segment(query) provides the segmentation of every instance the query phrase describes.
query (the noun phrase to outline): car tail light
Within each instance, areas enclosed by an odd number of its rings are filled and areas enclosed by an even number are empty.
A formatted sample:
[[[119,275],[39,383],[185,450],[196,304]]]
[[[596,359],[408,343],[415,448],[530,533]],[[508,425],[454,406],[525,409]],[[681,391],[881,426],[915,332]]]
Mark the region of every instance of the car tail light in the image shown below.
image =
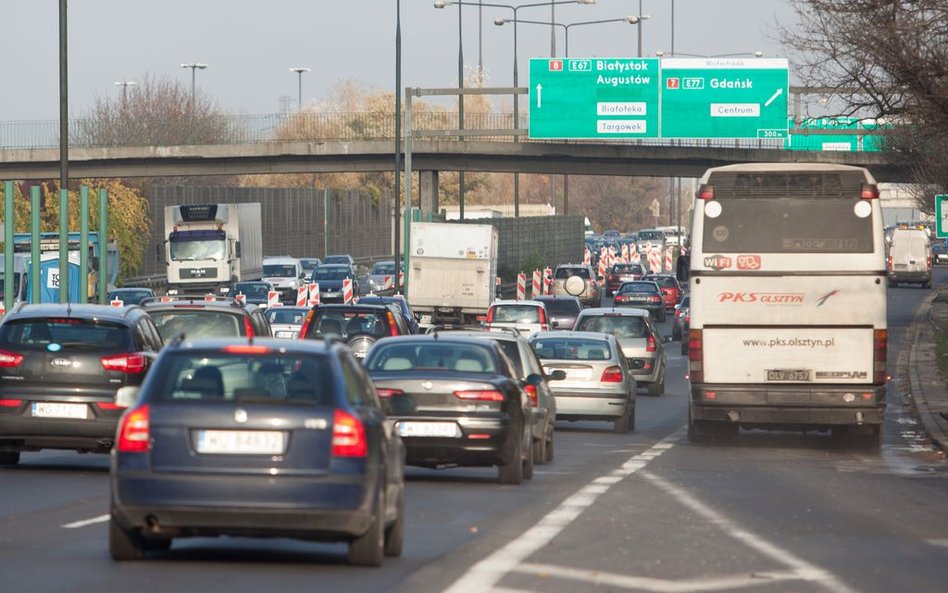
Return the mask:
[[[0,399],[0,407],[17,407],[21,404],[22,400],[16,399]]]
[[[149,451],[150,445],[150,434],[149,407],[147,404],[129,411],[122,417],[118,432],[117,451],[121,453],[137,453]]]
[[[103,410],[114,411],[122,409],[125,409],[125,406],[120,406],[113,402],[102,402],[97,404],[98,407]]]
[[[886,371],[887,351],[887,330],[882,329],[880,330],[874,330],[873,351],[874,351],[873,382],[877,384],[885,383],[887,379]]]
[[[404,394],[403,390],[391,388],[377,388],[377,391],[380,398],[387,399],[393,397],[399,396]]]
[[[146,359],[144,355],[136,353],[130,353],[126,354],[112,355],[99,358],[100,362],[104,369],[108,371],[116,371],[131,374],[140,374],[145,372],[146,368]]]
[[[662,297],[653,295],[649,297],[648,301],[654,303],[660,302],[662,301]]]
[[[222,347],[222,351],[226,353],[235,354],[266,354],[272,351],[269,347],[260,345],[246,344],[233,344]]]
[[[702,329],[690,329],[688,343],[689,371],[689,380],[693,383],[699,383],[703,382],[703,350]]]
[[[360,419],[345,411],[337,409],[334,413],[331,454],[335,457],[365,457],[367,453],[367,444],[364,426]]]
[[[714,200],[714,186],[710,184],[702,184],[696,193],[696,198],[700,200]]]
[[[656,342],[654,336],[650,335],[647,338],[646,352],[656,352]]]
[[[617,294],[614,298],[614,302],[617,303],[626,302],[627,298],[627,297],[623,295]]]
[[[932,258],[930,254],[927,258],[927,266],[928,270],[931,270],[932,266]]]
[[[6,368],[10,368],[19,366],[23,360],[23,355],[16,353],[3,350],[0,350],[0,367]]]
[[[878,199],[880,196],[880,192],[876,184],[868,184],[864,183],[861,187],[861,199]]]
[[[888,258],[888,269],[891,271],[893,268],[893,256],[890,255]]]
[[[301,327],[300,331],[298,335],[301,340],[306,339],[307,333],[315,312],[312,310],[310,310],[307,315]]]
[[[536,385],[526,385],[525,390],[529,397],[531,403],[531,407],[538,407],[538,389]]]
[[[623,382],[623,374],[621,368],[618,366],[612,366],[605,369],[602,374],[600,381],[603,382],[614,383]]]
[[[245,316],[243,320],[245,333],[246,337],[254,337],[255,335],[253,325],[249,316]]]
[[[539,310],[539,321],[541,325],[546,325],[547,323],[547,317],[546,313],[545,308],[541,307]]]
[[[390,336],[395,336],[399,335],[398,332],[398,328],[395,319],[394,315],[390,312],[388,312],[387,315],[390,331]]]
[[[473,401],[488,401],[501,402],[505,400],[504,394],[496,390],[462,390],[460,391],[455,391],[454,396],[462,400]]]
[[[486,320],[486,323],[490,323],[493,321],[495,309],[491,307],[488,312]]]

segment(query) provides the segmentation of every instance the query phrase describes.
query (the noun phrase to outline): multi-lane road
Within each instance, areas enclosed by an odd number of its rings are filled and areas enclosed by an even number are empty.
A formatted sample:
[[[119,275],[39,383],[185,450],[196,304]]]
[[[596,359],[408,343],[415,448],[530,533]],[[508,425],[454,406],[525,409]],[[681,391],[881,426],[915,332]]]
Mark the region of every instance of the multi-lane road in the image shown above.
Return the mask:
[[[374,570],[346,565],[345,547],[284,540],[224,539],[176,540],[173,548],[141,562],[113,564],[107,551],[108,458],[51,451],[25,454],[19,466],[0,470],[0,593],[159,592],[179,593],[317,591],[477,592],[714,591],[940,592],[948,589],[948,465],[926,442],[906,406],[896,366],[907,326],[928,291],[914,288],[890,289],[889,404],[881,453],[847,449],[823,434],[744,432],[735,443],[701,446],[689,444],[684,436],[687,397],[686,362],[671,343],[666,395],[659,397],[638,396],[636,430],[628,435],[613,435],[610,424],[557,423],[555,461],[536,468],[535,478],[519,486],[499,486],[493,469],[409,470],[405,555]],[[948,281],[948,271],[936,270],[936,283]]]

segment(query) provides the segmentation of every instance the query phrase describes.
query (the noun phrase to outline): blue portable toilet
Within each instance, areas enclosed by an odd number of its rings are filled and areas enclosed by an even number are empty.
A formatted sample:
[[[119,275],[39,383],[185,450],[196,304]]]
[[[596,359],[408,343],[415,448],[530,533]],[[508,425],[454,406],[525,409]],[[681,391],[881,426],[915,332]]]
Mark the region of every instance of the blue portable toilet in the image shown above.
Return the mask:
[[[40,293],[38,303],[59,303],[59,282],[60,270],[58,253],[51,252],[41,254],[40,271]],[[68,302],[79,303],[79,275],[80,270],[78,254],[69,253],[68,280],[69,295]],[[27,302],[33,302],[32,295],[32,283],[28,280],[31,269],[27,266]]]

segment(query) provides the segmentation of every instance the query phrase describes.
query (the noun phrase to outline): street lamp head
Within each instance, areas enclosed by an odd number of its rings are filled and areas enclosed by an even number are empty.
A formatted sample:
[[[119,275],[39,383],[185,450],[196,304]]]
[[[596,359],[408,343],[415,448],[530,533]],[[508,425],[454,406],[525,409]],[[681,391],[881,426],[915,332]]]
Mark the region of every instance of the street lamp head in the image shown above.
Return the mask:
[[[584,4],[588,5],[597,3],[597,0],[577,0],[578,5],[579,4]]]
[[[507,21],[507,19],[501,18],[495,18],[494,20],[494,24],[498,26],[503,26]]]
[[[665,52],[661,50],[656,50],[655,55],[658,57],[663,57],[665,56]]]
[[[302,67],[290,67],[289,71],[301,74],[305,72],[310,72],[310,68]]]
[[[190,63],[188,64],[182,64],[180,65],[182,68],[203,69],[207,68],[209,66],[207,64],[199,63]]]
[[[763,56],[763,52],[758,50],[758,51],[753,52],[753,56],[758,58]]]
[[[442,9],[449,5],[453,4],[454,3],[450,0],[436,0],[434,3],[434,7],[438,9]]]
[[[624,20],[630,24],[637,24],[640,22],[641,18],[638,16],[629,16],[624,19]]]

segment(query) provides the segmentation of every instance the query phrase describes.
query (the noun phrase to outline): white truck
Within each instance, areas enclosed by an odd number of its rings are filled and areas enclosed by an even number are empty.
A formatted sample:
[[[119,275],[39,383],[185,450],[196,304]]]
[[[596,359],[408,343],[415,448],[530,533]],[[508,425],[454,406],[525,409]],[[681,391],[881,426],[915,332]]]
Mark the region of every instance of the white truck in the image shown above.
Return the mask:
[[[167,269],[167,284],[168,294],[228,293],[232,284],[239,281],[261,280],[262,276],[262,247],[261,206],[258,202],[237,204],[172,205],[165,209],[165,248],[164,259]]]
[[[495,298],[495,280],[497,273],[498,232],[494,226],[448,223],[412,222],[410,229],[410,248],[408,262],[408,300],[415,312],[422,316],[422,321],[437,324],[447,323],[466,325],[478,324],[486,315]]]

